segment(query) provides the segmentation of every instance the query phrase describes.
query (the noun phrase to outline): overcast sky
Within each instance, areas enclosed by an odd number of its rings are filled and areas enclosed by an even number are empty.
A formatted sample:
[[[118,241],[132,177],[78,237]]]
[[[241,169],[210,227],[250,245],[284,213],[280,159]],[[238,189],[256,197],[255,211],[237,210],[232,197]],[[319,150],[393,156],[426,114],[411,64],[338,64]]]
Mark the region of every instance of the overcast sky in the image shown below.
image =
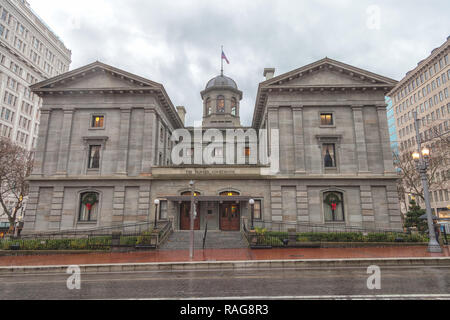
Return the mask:
[[[427,57],[434,48],[440,46],[450,34],[450,2],[446,0],[423,1],[407,0],[386,1],[344,0],[317,1],[213,0],[186,1],[170,0],[28,0],[31,6],[72,51],[71,70],[98,60],[163,84],[175,106],[184,105],[187,110],[187,126],[202,119],[202,103],[200,94],[209,80],[220,73],[221,44],[230,62],[225,68],[224,74],[234,79],[245,95],[241,103],[241,120],[244,125],[250,125],[258,83],[263,81],[263,68],[274,67],[279,75],[328,56],[339,61],[399,80],[421,60]]]

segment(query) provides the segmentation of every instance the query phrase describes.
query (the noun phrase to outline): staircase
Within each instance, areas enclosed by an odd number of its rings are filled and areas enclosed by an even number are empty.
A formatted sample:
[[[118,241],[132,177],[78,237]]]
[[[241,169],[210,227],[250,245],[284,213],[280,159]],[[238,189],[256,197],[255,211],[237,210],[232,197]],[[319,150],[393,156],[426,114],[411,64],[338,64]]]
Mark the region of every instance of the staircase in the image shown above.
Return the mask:
[[[224,249],[247,248],[248,244],[244,236],[241,232],[208,231],[207,234],[205,244],[205,249]],[[178,231],[172,233],[166,241],[160,248],[160,250],[189,250],[190,238],[190,231]],[[194,249],[203,249],[203,241],[204,231],[194,231]]]

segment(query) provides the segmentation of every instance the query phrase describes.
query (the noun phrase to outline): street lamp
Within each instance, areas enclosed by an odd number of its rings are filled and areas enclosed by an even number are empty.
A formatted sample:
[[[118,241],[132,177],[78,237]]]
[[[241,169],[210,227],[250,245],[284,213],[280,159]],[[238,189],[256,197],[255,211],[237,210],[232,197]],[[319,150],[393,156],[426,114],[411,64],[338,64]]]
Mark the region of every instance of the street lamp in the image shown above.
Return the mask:
[[[189,183],[191,192],[191,200],[190,219],[190,249],[189,251],[191,261],[193,259],[194,247],[194,205],[195,207],[194,200],[194,182],[192,179]]]
[[[154,229],[156,229],[157,225],[157,212],[158,206],[160,202],[160,200],[159,199],[155,199],[154,202],[155,206],[155,210],[154,225]]]
[[[432,218],[432,211],[430,203],[427,176],[427,170],[429,166],[429,162],[430,150],[426,147],[421,150],[421,141],[418,128],[419,126],[417,116],[417,112],[414,111],[413,114],[415,121],[416,134],[417,144],[417,150],[412,155],[414,160],[421,179],[424,195],[429,233],[429,237],[428,252],[442,252],[442,249],[436,238],[434,230],[434,226]]]
[[[251,230],[254,230],[254,208],[255,200],[250,198],[249,203],[251,207]]]

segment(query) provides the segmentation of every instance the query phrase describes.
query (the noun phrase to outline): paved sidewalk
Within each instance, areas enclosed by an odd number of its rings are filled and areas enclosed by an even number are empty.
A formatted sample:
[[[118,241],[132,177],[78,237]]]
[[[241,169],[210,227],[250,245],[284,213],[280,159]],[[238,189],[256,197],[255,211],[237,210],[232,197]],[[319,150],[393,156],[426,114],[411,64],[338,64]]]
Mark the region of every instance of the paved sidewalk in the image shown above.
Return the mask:
[[[444,247],[444,253],[428,253],[426,246],[414,246],[409,247],[371,248],[300,248],[278,249],[215,249],[195,250],[194,261],[241,261],[307,259],[344,259],[367,258],[410,258],[433,257],[450,257],[450,250],[448,246]],[[131,263],[184,262],[189,262],[189,250],[154,250],[156,251],[121,253],[103,253],[56,255],[10,256],[4,256],[0,257],[0,266],[33,266],[66,265],[110,264]]]

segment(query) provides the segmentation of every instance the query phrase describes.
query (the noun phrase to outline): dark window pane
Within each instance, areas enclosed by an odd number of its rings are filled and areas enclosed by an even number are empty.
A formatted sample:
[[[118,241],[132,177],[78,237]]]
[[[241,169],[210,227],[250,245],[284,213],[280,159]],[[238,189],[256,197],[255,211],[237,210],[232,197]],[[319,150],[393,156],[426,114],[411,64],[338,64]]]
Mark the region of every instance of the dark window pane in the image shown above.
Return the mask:
[[[99,169],[100,159],[100,150],[101,146],[100,146],[93,145],[89,147],[89,159],[88,168],[91,169]]]
[[[332,168],[336,167],[335,150],[335,145],[333,144],[324,144],[322,149],[323,151],[324,167],[327,168]]]
[[[222,113],[226,112],[225,111],[225,100],[224,96],[218,96],[217,99],[217,112]]]

